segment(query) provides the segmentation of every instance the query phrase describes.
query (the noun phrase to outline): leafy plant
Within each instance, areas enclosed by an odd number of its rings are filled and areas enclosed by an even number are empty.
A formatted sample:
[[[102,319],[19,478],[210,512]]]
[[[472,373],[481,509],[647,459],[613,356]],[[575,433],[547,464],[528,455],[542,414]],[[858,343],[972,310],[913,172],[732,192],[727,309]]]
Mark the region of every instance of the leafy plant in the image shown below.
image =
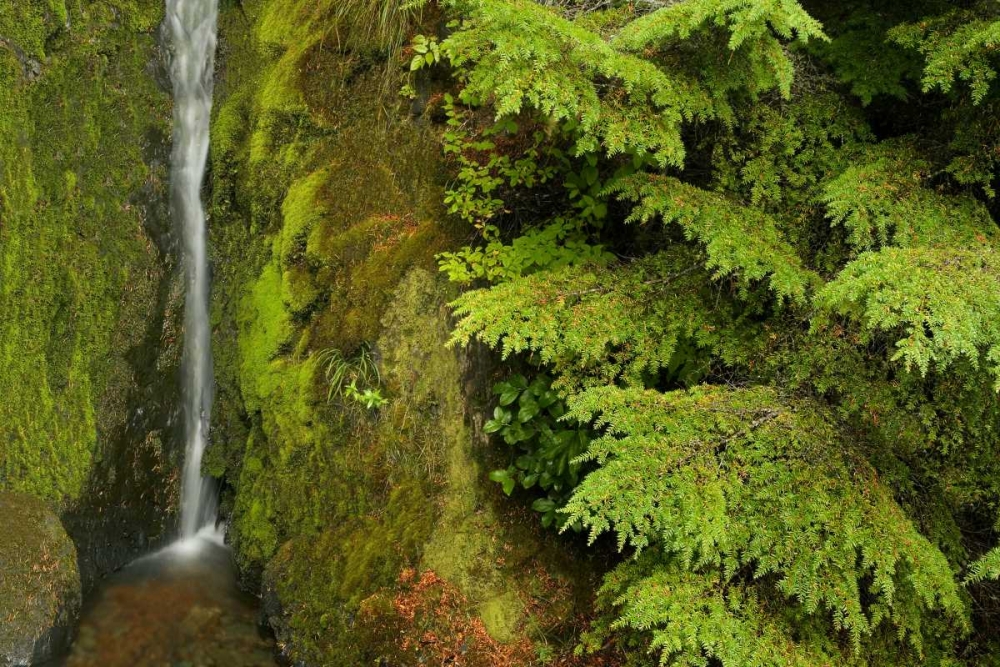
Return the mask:
[[[330,348],[319,353],[319,362],[324,365],[324,374],[328,387],[327,400],[342,399],[349,399],[371,410],[381,407],[387,402],[380,391],[381,378],[377,363],[368,345],[364,343],[353,356],[346,356],[340,349]]]
[[[410,71],[416,71],[425,67],[434,65],[441,61],[442,55],[440,45],[436,37],[427,37],[423,35],[418,35],[414,37],[411,46],[415,54],[411,60]]]
[[[535,500],[531,507],[541,514],[542,525],[563,527],[565,522],[558,512],[581,479],[582,465],[577,459],[587,450],[591,437],[589,430],[578,422],[565,419],[567,409],[565,403],[551,385],[551,378],[540,374],[530,381],[522,375],[517,375],[494,386],[494,393],[500,398],[492,419],[486,422],[484,429],[486,433],[498,435],[514,449],[514,461],[506,468],[490,472],[490,479],[500,484],[507,495],[511,495],[518,485],[525,489],[538,488],[546,494]],[[579,523],[573,522],[570,526],[579,531]]]
[[[470,94],[460,93],[457,97],[447,92],[443,98],[447,129],[443,136],[443,150],[446,156],[455,162],[456,179],[446,189],[444,200],[449,212],[474,225],[485,234],[497,231],[490,223],[503,209],[504,203],[500,196],[502,188],[531,187],[549,182],[558,171],[556,163],[565,156],[551,145],[545,132],[539,127],[527,135],[528,145],[522,145],[513,153],[500,150],[498,143],[502,138],[516,134],[523,129],[513,117],[503,118],[480,128],[471,116],[480,102]]]
[[[383,406],[389,400],[383,397],[379,389],[366,388],[360,389],[356,386],[356,381],[352,381],[344,390],[345,397],[352,399],[361,404],[370,410],[374,410]]]

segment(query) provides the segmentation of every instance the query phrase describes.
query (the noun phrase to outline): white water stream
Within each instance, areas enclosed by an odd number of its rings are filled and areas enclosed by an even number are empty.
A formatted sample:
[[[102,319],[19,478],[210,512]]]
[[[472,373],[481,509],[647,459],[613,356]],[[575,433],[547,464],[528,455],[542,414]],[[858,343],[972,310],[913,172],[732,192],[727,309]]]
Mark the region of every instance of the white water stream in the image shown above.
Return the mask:
[[[143,665],[217,665],[229,667],[274,667],[274,639],[259,633],[256,601],[239,590],[231,553],[214,523],[217,514],[216,489],[201,473],[202,458],[207,442],[213,395],[213,379],[208,310],[209,272],[206,245],[206,218],[200,196],[208,152],[218,0],[166,0],[166,29],[171,51],[171,76],[176,100],[171,180],[172,213],[183,240],[183,257],[186,282],[184,355],[182,388],[186,449],[182,483],[180,539],[169,546],[136,561],[102,583],[85,604],[76,641],[70,654],[56,663],[71,667],[135,667]]]
[[[185,424],[186,449],[182,483],[181,538],[191,538],[204,526],[213,522],[217,511],[213,482],[201,475],[201,465],[208,435],[213,396],[213,378],[208,307],[209,289],[209,273],[206,243],[206,218],[200,195],[208,154],[217,22],[217,0],[166,0],[166,19],[172,50],[170,69],[175,102],[171,183],[173,215],[181,230],[186,278],[185,325],[182,393]]]

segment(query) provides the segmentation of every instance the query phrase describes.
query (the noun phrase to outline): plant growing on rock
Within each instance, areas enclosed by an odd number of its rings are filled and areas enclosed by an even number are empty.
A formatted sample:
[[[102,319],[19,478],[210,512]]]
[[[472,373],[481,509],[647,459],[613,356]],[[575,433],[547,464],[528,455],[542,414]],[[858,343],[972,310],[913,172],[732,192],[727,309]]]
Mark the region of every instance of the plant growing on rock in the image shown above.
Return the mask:
[[[558,512],[564,505],[579,482],[584,467],[579,459],[586,451],[591,438],[589,430],[574,420],[566,419],[567,411],[565,403],[551,386],[551,379],[543,374],[534,377],[530,382],[522,375],[516,375],[494,387],[498,402],[492,419],[485,423],[484,431],[489,434],[496,434],[513,448],[513,462],[506,468],[490,472],[490,479],[500,484],[508,497],[518,485],[527,490],[537,487],[544,494],[532,503],[532,508],[541,514],[541,525],[562,527],[565,523],[565,515]],[[579,522],[570,522],[579,531]]]
[[[328,387],[326,400],[346,399],[361,405],[370,410],[378,409],[388,401],[382,394],[380,389],[381,377],[377,363],[368,344],[363,344],[354,355],[348,356],[338,349],[332,348],[321,351],[318,355],[318,360],[324,369],[324,376]]]

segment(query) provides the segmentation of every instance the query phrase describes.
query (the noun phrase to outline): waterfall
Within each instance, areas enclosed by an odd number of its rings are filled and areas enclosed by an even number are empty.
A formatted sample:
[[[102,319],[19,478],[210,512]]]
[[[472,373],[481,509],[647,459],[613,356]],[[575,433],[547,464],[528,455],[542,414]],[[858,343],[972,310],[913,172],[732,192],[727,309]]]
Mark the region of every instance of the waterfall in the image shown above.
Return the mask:
[[[181,535],[188,538],[214,519],[217,510],[213,483],[201,475],[201,465],[208,435],[213,395],[213,379],[208,308],[209,274],[206,244],[206,218],[200,195],[207,161],[212,100],[214,57],[216,45],[217,0],[166,0],[166,27],[171,46],[170,73],[174,91],[174,121],[171,178],[172,212],[182,235],[186,284],[184,323],[185,328],[182,389],[186,448],[182,482]]]

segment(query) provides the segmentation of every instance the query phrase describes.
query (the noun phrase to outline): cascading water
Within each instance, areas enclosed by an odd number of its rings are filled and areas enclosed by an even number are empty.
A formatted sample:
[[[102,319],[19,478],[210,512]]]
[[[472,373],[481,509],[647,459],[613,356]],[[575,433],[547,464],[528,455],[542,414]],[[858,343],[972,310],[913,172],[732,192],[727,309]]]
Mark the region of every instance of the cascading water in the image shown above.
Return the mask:
[[[243,667],[274,667],[273,641],[258,632],[256,602],[239,589],[230,551],[223,545],[222,534],[213,529],[217,511],[214,487],[199,472],[208,434],[213,394],[213,381],[208,312],[209,277],[206,243],[206,218],[200,196],[208,154],[218,0],[166,0],[165,37],[171,42],[171,76],[174,88],[175,114],[171,178],[172,211],[182,237],[186,278],[185,337],[182,386],[186,444],[186,454],[182,480],[181,539],[168,547],[136,561],[102,584],[86,605],[79,628],[79,639],[63,663],[68,667],[130,667],[155,664],[228,665]]]
[[[181,537],[190,537],[215,518],[216,508],[211,481],[201,476],[201,463],[207,440],[213,396],[213,381],[208,312],[209,281],[206,242],[206,220],[200,194],[207,160],[213,88],[213,73],[216,44],[217,0],[167,0],[166,19],[172,46],[171,73],[175,103],[171,186],[173,211],[182,233],[186,276],[185,339],[182,386],[185,426],[186,450],[182,482]]]

